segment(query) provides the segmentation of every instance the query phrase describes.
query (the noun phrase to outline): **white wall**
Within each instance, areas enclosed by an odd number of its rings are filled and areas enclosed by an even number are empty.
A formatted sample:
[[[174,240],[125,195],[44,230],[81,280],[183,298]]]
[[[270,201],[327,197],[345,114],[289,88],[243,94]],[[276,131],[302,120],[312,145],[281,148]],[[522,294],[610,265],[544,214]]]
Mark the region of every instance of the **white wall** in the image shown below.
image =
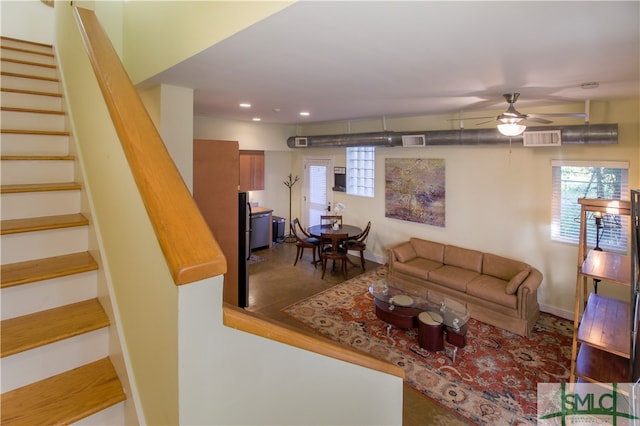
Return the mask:
[[[238,331],[222,325],[222,279],[215,278],[179,287],[180,337],[179,369],[180,383],[180,424],[269,425],[400,425],[402,420],[403,380],[398,377],[375,371]]]
[[[46,5],[39,0],[21,0],[17,1],[3,0],[0,3],[0,31],[2,36],[16,38],[46,44],[53,44],[54,26],[54,9]]]

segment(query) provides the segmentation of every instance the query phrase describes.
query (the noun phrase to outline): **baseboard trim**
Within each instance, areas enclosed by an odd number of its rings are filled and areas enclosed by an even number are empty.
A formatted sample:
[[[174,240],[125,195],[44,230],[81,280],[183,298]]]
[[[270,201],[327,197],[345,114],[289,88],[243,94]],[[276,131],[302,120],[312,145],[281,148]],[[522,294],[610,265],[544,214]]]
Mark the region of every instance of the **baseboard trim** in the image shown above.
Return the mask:
[[[573,312],[560,309],[556,307],[542,304],[540,304],[540,310],[547,313],[569,320],[573,320],[574,316]]]

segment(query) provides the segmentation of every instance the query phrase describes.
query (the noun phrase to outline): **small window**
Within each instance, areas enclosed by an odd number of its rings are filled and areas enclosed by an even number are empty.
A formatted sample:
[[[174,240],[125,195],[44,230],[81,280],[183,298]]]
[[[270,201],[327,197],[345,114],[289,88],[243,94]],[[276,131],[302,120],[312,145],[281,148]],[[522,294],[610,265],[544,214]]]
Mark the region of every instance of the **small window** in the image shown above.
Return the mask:
[[[375,147],[346,147],[347,161],[347,194],[366,196],[369,197],[374,197],[375,165]]]
[[[595,198],[625,200],[629,200],[628,173],[628,163],[611,161],[552,161],[552,207],[551,240],[578,244],[579,236],[581,208],[578,202],[578,198]],[[627,252],[628,220],[618,215],[604,215],[601,228],[596,229],[594,216],[593,226],[587,225],[587,242],[589,246],[595,247],[597,238],[599,246],[605,250],[623,252]]]

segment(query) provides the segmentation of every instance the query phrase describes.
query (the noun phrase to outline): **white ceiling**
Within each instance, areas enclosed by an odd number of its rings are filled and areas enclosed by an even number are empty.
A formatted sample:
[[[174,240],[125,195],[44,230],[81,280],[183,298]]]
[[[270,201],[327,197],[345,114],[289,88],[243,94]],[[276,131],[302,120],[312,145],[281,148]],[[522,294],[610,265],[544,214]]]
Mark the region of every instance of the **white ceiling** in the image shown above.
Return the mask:
[[[508,107],[501,94],[516,91],[522,93],[516,107],[525,114],[527,106],[640,96],[640,2],[542,1],[516,2],[400,1],[301,1],[156,76],[143,84],[161,83],[194,88],[195,114],[247,121],[259,116],[263,122],[291,124],[365,118],[454,113],[462,111],[469,117],[482,110]],[[599,88],[584,90],[580,85],[598,81]],[[239,109],[239,102],[251,102],[251,110]],[[300,110],[310,111],[310,117],[300,117]]]

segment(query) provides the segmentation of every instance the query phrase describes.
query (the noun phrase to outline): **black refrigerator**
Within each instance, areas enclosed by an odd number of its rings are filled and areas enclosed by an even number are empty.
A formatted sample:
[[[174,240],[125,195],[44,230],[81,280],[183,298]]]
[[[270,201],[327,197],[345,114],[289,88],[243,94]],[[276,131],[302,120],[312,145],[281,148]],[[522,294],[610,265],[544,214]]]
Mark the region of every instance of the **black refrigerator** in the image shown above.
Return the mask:
[[[248,196],[247,192],[238,192],[239,224],[238,245],[239,249],[238,256],[238,306],[244,308],[248,306],[249,302],[249,261],[251,254],[250,239],[251,241],[251,207],[248,200]]]

